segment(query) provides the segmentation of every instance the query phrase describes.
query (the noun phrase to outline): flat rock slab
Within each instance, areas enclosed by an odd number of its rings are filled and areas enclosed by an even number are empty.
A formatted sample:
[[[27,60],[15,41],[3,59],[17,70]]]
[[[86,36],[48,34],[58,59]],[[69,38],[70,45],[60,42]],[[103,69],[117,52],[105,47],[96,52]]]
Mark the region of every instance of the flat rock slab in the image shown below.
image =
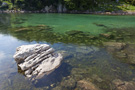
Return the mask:
[[[48,45],[46,44],[34,44],[32,45],[23,45],[19,47],[17,47],[15,55],[13,56],[18,65],[21,69],[22,70],[25,72],[26,77],[30,78],[32,80],[39,79],[43,77],[45,75],[47,75],[54,71],[57,67],[58,68],[61,63],[63,57],[62,56],[60,53],[56,53],[54,52],[55,50]]]

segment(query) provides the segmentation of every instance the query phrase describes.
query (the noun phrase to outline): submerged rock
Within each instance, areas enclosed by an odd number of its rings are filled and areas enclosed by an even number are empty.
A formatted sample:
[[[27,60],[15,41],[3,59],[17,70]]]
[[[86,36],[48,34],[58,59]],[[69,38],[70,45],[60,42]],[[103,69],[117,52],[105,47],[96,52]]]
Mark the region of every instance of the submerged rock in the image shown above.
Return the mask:
[[[100,34],[100,38],[101,37],[109,39],[113,39],[115,37],[111,34],[104,33]]]
[[[36,44],[32,45],[23,45],[17,48],[15,55],[13,56],[18,65],[21,69],[22,70],[23,70],[26,76],[27,77],[33,80],[42,78],[44,75],[48,75],[49,74],[57,68],[61,63],[63,57],[62,56],[60,53],[54,53],[54,49],[49,46],[50,45],[44,44]]]
[[[92,47],[84,46],[79,46],[81,47],[76,47],[76,52],[79,53],[87,54],[97,52],[95,51],[99,51],[99,48],[98,47],[90,46]]]
[[[117,55],[117,57],[121,59],[125,59],[127,63],[131,64],[135,64],[135,44],[127,44],[127,46],[118,53],[123,54],[121,55]],[[123,57],[124,54],[125,57]]]
[[[84,80],[81,80],[77,82],[77,86],[79,89],[80,90],[101,90],[92,83]]]
[[[70,78],[66,80],[65,79],[62,83],[61,81],[61,85],[63,88],[67,88],[69,90],[73,90],[76,86],[76,80],[74,78]]]
[[[131,64],[135,64],[135,44],[129,44],[117,42],[105,42],[104,45],[109,53],[110,53],[115,57],[127,63]]]
[[[122,50],[126,45],[125,43],[117,42],[105,42],[102,44],[106,47],[107,47],[108,50],[114,51],[118,50]]]
[[[66,32],[67,35],[73,35],[84,34],[84,32],[82,31],[77,30],[74,30]]]
[[[92,23],[95,25],[101,27],[107,28],[107,26],[103,24],[96,23]]]
[[[130,82],[119,80],[121,79],[116,79],[115,81],[114,79],[112,83],[114,84],[114,90],[135,90],[135,82],[131,81]]]
[[[12,28],[8,29],[16,33],[19,32],[26,32],[31,31],[35,32],[40,31],[52,31],[52,28],[46,25],[39,25],[35,26],[21,27]]]

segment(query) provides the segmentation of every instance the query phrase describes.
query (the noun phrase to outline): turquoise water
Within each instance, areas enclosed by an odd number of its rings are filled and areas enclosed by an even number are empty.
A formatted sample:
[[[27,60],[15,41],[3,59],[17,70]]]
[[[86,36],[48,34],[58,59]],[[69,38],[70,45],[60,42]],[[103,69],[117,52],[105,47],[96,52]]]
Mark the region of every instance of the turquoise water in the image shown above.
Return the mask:
[[[0,17],[0,90],[73,90],[77,87],[76,83],[80,80],[86,80],[90,81],[100,88],[104,90],[111,90],[111,84],[114,79],[119,79],[129,81],[133,80],[135,75],[135,66],[122,62],[118,59],[113,57],[113,55],[108,52],[104,47],[98,45],[92,44],[88,44],[81,42],[82,43],[77,43],[60,40],[56,41],[56,39],[47,39],[43,36],[47,33],[41,34],[44,32],[39,31],[35,33],[30,31],[17,32],[10,30],[18,27],[23,28],[28,26],[47,25],[52,29],[48,36],[54,34],[52,33],[56,32],[63,35],[68,31],[75,30],[92,33],[90,34],[94,35],[98,35],[101,33],[105,33],[108,29],[113,28],[134,28],[135,24],[134,19],[135,21],[135,16],[108,16],[96,15],[76,14],[1,14]],[[34,44],[37,43],[42,43],[40,44],[46,43],[50,45],[57,51],[66,52],[64,59],[60,67],[48,76],[39,81],[37,84],[33,83],[25,78],[25,76],[21,73],[19,71],[16,63],[12,56],[13,56],[17,47],[26,44]],[[70,38],[76,38],[74,35]],[[81,39],[74,39],[79,41]],[[68,38],[64,40],[69,40]],[[60,37],[62,36],[57,36]]]
[[[11,15],[11,21],[15,22],[16,21],[20,22],[21,24],[18,23],[18,24],[11,23],[11,26],[15,27],[16,26],[29,26],[42,25],[48,25],[52,27],[54,31],[62,33],[67,31],[74,30],[79,30],[92,33],[93,34],[98,34],[104,32],[102,29],[107,28],[115,28],[130,27],[134,27],[135,24],[134,19],[135,21],[135,16],[107,16],[93,15],[77,14],[78,15],[70,14],[18,14],[20,15],[16,14],[18,15]],[[100,24],[105,26],[100,26],[100,27],[94,24]]]

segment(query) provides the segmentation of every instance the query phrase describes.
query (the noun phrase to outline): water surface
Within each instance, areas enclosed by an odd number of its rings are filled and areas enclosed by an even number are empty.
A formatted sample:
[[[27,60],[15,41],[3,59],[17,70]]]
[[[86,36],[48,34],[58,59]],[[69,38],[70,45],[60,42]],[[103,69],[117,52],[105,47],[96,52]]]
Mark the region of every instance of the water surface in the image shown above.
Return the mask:
[[[56,90],[72,90],[76,88],[75,83],[80,80],[87,80],[92,82],[100,88],[104,90],[110,90],[112,80],[117,79],[125,80],[129,81],[134,79],[135,73],[135,66],[122,62],[116,58],[109,54],[105,48],[98,45],[92,44],[87,44],[82,42],[80,43],[76,43],[77,41],[73,42],[58,40],[60,41],[50,40],[42,37],[38,37],[38,33],[44,33],[39,31],[36,33],[28,34],[31,32],[25,31],[16,33],[11,30],[11,28],[22,27],[42,25],[48,25],[52,29],[51,33],[57,33],[64,35],[68,31],[77,30],[89,33],[93,35],[98,35],[107,32],[108,29],[113,28],[134,28],[135,24],[134,19],[135,21],[135,16],[108,16],[96,15],[74,14],[1,14],[0,17],[0,90]],[[66,54],[62,63],[61,66],[52,73],[47,77],[43,78],[39,83],[35,84],[25,78],[25,76],[19,71],[15,61],[12,57],[15,53],[16,47],[21,45],[34,44],[37,43],[43,44],[46,43],[50,45],[57,51],[65,52]],[[45,33],[39,35],[45,35]],[[70,83],[74,83],[71,86]]]

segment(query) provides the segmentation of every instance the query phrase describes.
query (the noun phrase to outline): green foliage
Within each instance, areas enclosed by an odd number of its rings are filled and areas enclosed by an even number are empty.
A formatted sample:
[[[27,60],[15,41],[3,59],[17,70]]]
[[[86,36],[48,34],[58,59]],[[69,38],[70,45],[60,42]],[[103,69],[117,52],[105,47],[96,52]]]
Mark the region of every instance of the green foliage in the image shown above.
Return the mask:
[[[124,1],[133,5],[135,5],[135,0],[126,0]]]
[[[101,10],[114,11],[112,10],[116,8],[116,4],[118,7],[121,3],[122,2],[129,4],[135,5],[135,0],[0,0],[0,8],[13,9],[17,8],[18,9],[33,10],[40,10],[44,8],[45,6],[49,6],[52,5],[56,7],[57,8],[59,3],[61,3],[67,7],[67,9],[72,10],[96,10],[96,9],[100,11]],[[8,4],[6,6],[2,6],[3,1],[4,2]],[[111,5],[113,6],[110,6]]]

